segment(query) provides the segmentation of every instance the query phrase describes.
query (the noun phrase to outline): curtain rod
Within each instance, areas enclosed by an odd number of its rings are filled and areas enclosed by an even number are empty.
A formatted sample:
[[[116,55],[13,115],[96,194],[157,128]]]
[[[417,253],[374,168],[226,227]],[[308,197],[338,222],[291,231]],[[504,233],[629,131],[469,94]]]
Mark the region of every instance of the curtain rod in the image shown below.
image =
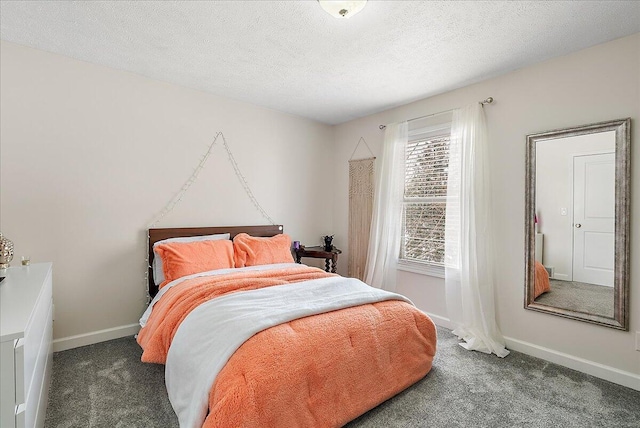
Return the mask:
[[[430,117],[447,113],[454,111],[456,109],[451,109],[439,112],[414,118],[407,120],[407,122],[410,122],[415,120],[422,119]],[[480,105],[490,104],[494,101],[493,97],[489,97],[484,100],[479,102]],[[379,129],[383,130],[384,129],[386,128],[386,125],[379,125]]]

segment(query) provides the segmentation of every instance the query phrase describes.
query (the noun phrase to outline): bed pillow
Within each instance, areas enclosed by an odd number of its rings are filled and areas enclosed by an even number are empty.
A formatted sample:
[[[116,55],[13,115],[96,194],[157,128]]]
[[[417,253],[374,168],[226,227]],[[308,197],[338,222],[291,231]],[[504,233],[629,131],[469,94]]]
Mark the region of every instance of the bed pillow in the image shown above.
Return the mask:
[[[156,286],[165,281],[162,262],[162,258],[157,255],[154,248],[158,245],[169,242],[191,242],[207,240],[230,240],[230,233],[224,233],[226,234],[203,235],[199,236],[171,238],[155,242],[153,247],[154,249],[154,258],[152,267],[154,280]]]
[[[160,286],[183,276],[207,271],[234,267],[233,243],[229,240],[205,240],[185,243],[179,242],[171,242],[158,245],[155,248],[156,253],[163,259],[163,268],[165,280]]]
[[[245,233],[242,233],[235,236],[233,242],[235,262],[235,267],[240,267],[262,265],[280,263],[290,263],[294,262],[291,252],[291,240],[289,236],[285,234],[280,234],[269,238],[257,237],[253,237]]]

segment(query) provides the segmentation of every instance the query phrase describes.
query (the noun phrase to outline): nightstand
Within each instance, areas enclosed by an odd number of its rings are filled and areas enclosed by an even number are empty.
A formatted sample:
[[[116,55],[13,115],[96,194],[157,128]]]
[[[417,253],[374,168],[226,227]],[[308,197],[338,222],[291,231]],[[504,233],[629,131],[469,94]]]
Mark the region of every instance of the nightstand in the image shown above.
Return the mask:
[[[321,246],[306,247],[300,246],[295,252],[296,263],[301,263],[301,257],[320,258],[325,259],[325,271],[328,272],[336,273],[337,267],[338,255],[341,254],[341,250],[333,246],[331,251],[327,251]]]

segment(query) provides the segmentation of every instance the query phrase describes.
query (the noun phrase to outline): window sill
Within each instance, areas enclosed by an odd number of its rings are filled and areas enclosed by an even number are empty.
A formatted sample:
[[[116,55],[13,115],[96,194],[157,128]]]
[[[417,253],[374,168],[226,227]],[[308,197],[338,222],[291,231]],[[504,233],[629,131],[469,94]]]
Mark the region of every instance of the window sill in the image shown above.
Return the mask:
[[[398,270],[406,271],[419,274],[441,278],[445,279],[445,268],[441,266],[425,263],[411,261],[405,260],[399,260],[397,266]]]

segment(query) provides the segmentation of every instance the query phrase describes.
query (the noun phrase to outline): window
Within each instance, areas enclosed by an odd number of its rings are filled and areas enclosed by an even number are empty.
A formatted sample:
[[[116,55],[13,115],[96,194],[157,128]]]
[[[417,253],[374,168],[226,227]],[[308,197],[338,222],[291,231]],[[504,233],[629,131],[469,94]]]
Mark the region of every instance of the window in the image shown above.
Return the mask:
[[[449,155],[450,127],[448,124],[431,130],[410,137],[406,147],[405,184],[403,207],[403,227],[400,259],[401,263],[408,264],[420,263],[440,267],[444,267],[444,249],[448,159]]]

